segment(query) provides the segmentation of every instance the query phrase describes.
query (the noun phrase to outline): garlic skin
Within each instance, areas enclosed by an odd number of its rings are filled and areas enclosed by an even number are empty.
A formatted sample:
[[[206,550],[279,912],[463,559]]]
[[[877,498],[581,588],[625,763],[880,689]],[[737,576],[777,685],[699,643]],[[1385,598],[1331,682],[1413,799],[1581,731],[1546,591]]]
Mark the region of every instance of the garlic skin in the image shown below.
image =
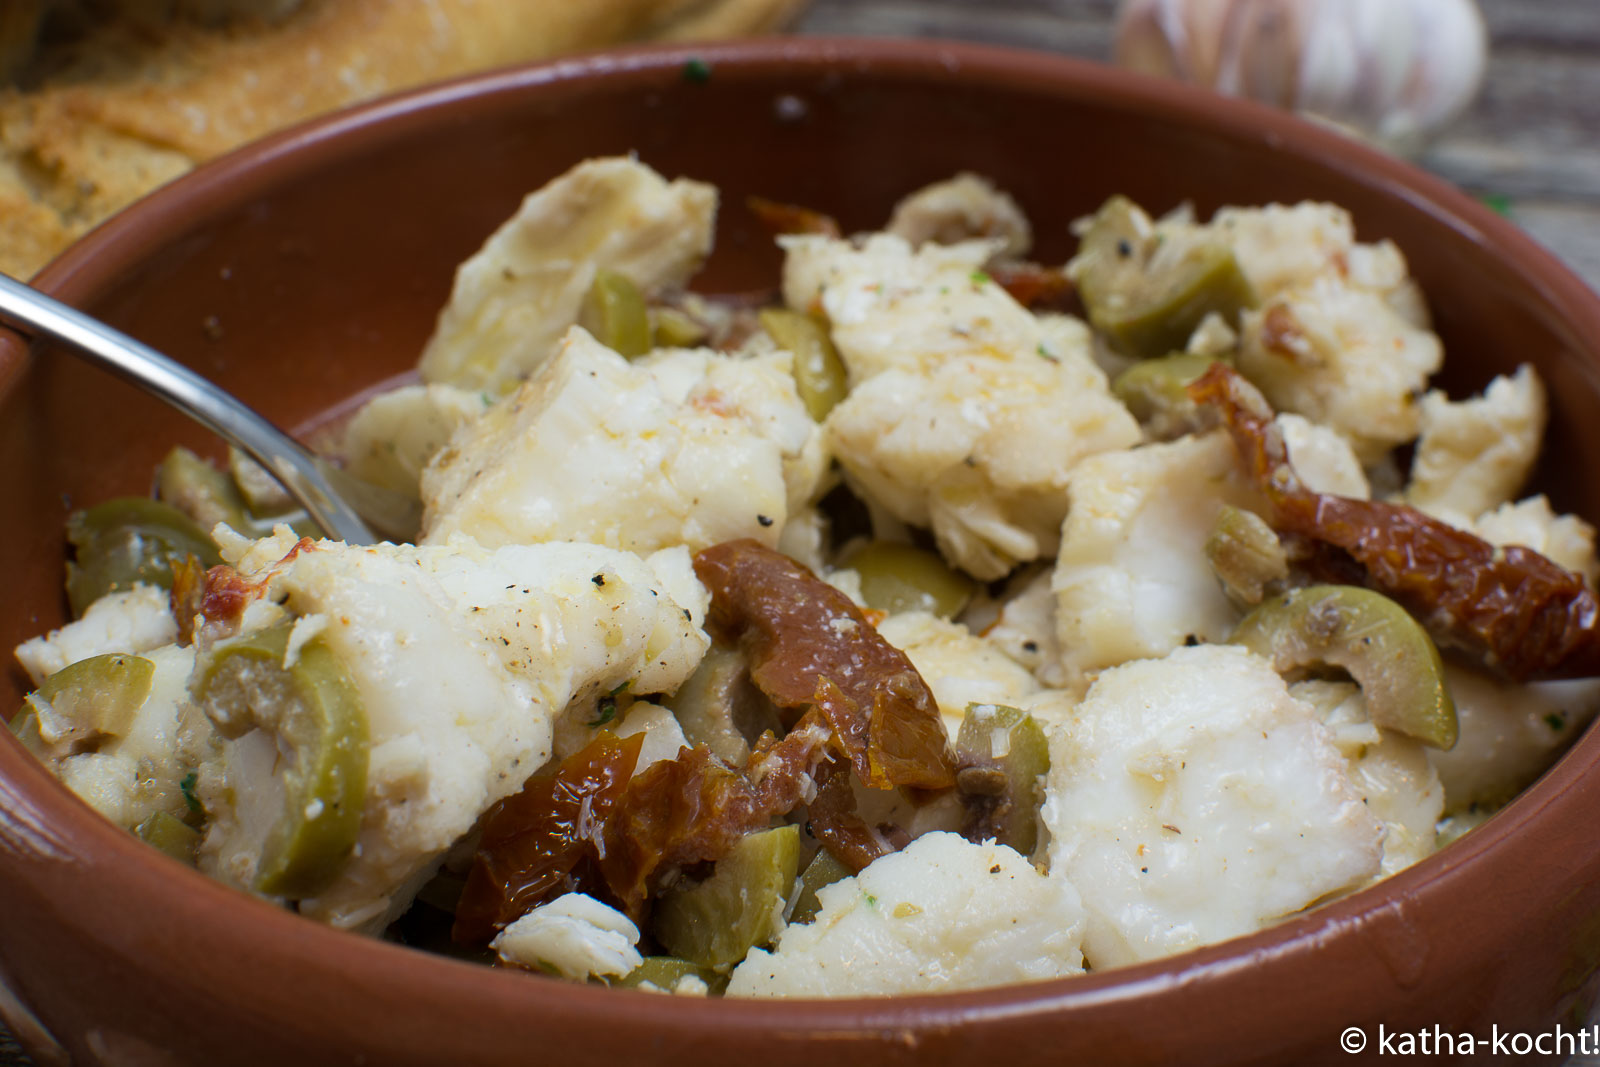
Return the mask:
[[[1401,155],[1415,155],[1470,104],[1482,81],[1487,55],[1487,30],[1473,0],[1123,0],[1117,22],[1116,61],[1127,68],[1207,86],[1221,93],[1292,109],[1352,130]]]

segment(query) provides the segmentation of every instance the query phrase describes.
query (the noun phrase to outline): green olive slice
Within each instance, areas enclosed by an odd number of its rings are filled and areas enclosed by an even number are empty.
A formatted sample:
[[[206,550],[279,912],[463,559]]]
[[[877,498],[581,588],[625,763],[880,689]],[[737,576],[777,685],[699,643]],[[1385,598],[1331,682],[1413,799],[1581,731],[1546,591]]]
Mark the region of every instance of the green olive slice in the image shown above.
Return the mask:
[[[650,352],[652,345],[652,331],[647,305],[637,285],[618,271],[602,267],[597,272],[585,299],[578,321],[603,344],[628,359],[633,359]]]
[[[217,548],[206,532],[178,508],[148,498],[129,497],[113,499],[68,517],[66,536],[75,549],[75,560],[67,565],[66,589],[74,615],[80,617],[92,602],[110,592],[127,590],[141,582],[170,590],[174,564],[192,556],[205,568],[221,563]]]
[[[1044,798],[1042,781],[1050,766],[1048,742],[1043,731],[1030,714],[1011,706],[973,703],[968,706],[954,745],[958,764],[957,784],[968,807],[968,819],[962,830],[968,837],[992,838],[1026,856],[1032,855],[1038,843],[1038,809]]]
[[[820,890],[854,874],[852,870],[825,848],[821,848],[799,877],[799,890],[790,917],[790,923],[807,923],[813,921],[821,909]]]
[[[847,394],[848,386],[846,370],[830,338],[826,324],[813,317],[784,308],[766,308],[758,314],[761,326],[779,347],[790,352],[793,358],[793,374],[799,396],[813,419],[820,423]]]
[[[950,568],[938,554],[904,543],[872,541],[851,554],[844,563],[859,573],[863,598],[869,607],[892,614],[920,610],[951,619],[966,606],[975,589],[974,581]]]
[[[799,851],[798,827],[789,825],[745,835],[726,856],[718,861],[711,876],[704,881],[666,895],[658,901],[654,915],[654,936],[671,954],[704,967],[726,968],[742,960],[751,948],[769,943],[780,927],[782,908],[797,875]]]
[[[1240,312],[1256,304],[1255,294],[1227,242],[1200,235],[1175,246],[1155,230],[1148,217],[1128,198],[1115,195],[1099,209],[1083,239],[1076,276],[1080,293],[1092,324],[1106,335],[1119,351],[1138,358],[1151,358],[1182,349],[1205,316],[1215,311],[1237,328]]]
[[[58,750],[81,751],[108,737],[122,737],[130,730],[136,714],[152,693],[154,662],[132,654],[106,654],[77,661],[50,675],[26,700],[37,716],[37,731],[44,744]]]
[[[301,644],[292,665],[283,665],[292,625],[282,624],[220,645],[203,672],[196,695],[222,735],[237,738],[255,727],[271,732],[283,753],[284,809],[263,845],[255,887],[264,893],[302,899],[326,887],[355,845],[363,814],[368,755],[368,727],[359,694],[340,661],[319,637]]]
[[[745,655],[738,650],[712,644],[692,675],[664,703],[672,711],[690,745],[706,744],[716,756],[735,766],[743,766],[750,758],[749,744],[740,726],[740,704],[757,702],[761,696],[749,681]],[[773,727],[778,730],[782,725],[774,721]]]
[[[671,348],[689,348],[706,343],[710,331],[695,318],[679,308],[668,306],[659,306],[651,309],[651,315],[653,339],[656,346]]]
[[[1204,551],[1213,571],[1235,601],[1247,604],[1260,604],[1268,585],[1286,580],[1289,572],[1287,554],[1278,535],[1263,518],[1250,511],[1224,505],[1204,546]]]
[[[17,710],[9,721],[8,728],[15,739],[29,752],[41,761],[50,758],[49,746],[44,741],[40,732],[38,715],[33,705],[25,701],[22,707]]]
[[[693,976],[705,983],[709,993],[720,993],[727,984],[727,976],[680,958],[669,956],[646,956],[634,970],[610,984],[633,989],[647,983],[663,991],[672,992],[680,981],[687,977]]]
[[[156,472],[156,491],[159,499],[179,509],[192,518],[203,529],[210,530],[217,522],[225,522],[236,530],[249,533],[254,527],[245,498],[233,478],[186,448],[176,446],[164,457]]]
[[[1440,749],[1452,749],[1459,733],[1456,712],[1444,679],[1441,657],[1427,632],[1399,604],[1371,590],[1349,586],[1322,585],[1302,588],[1268,599],[1244,618],[1230,639],[1271,660],[1279,672],[1324,665],[1342,668],[1361,686],[1371,722]]]
[[[134,831],[137,837],[182,863],[193,866],[201,839],[200,832],[169,813],[157,811],[139,824]]]
[[[1187,386],[1205,373],[1217,357],[1198,353],[1178,352],[1139,362],[1118,374],[1111,384],[1112,390],[1139,422],[1160,439],[1172,439],[1202,427],[1203,417],[1199,407],[1188,394]]]

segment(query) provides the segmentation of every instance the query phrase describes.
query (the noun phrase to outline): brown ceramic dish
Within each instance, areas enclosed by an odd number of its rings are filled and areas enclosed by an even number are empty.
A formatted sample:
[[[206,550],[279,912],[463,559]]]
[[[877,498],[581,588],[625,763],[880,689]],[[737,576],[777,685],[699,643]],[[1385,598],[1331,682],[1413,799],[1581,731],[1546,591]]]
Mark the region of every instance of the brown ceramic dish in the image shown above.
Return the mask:
[[[197,367],[283,423],[300,426],[359,391],[411,367],[453,271],[528,191],[585,156],[634,151],[661,171],[716,182],[725,192],[717,255],[701,284],[718,291],[772,282],[778,258],[741,204],[749,192],[814,205],[859,228],[879,223],[900,193],[965,168],[986,172],[1018,197],[1035,222],[1047,260],[1068,254],[1067,223],[1118,190],[1156,208],[1321,198],[1353,210],[1362,239],[1396,239],[1432,302],[1456,392],[1530,359],[1550,384],[1555,412],[1540,484],[1561,508],[1600,518],[1600,484],[1580,457],[1600,456],[1600,300],[1512,226],[1436,180],[1330,133],[1271,112],[1057,58],[946,44],[797,40],[599,57],[478,78],[344,114],[247,149],[156,194],[79,244],[38,278],[41,286]],[[1470,1031],[1537,1031],[1581,1020],[1595,996],[1600,935],[1600,734],[1593,733],[1487,827],[1382,885],[1261,934],[1166,961],[1064,981],[943,997],[823,1003],[699,1001],[568,985],[446,960],[324,929],[218,886],[97,819],[6,737],[0,744],[0,967],[12,992],[3,1013],[36,1041],[47,1031],[80,1063],[239,1064],[707,1063],[1234,1063],[1341,1061],[1344,1028]],[[71,506],[146,488],[152,467],[174,441],[216,452],[215,442],[152,400],[53,351],[27,352],[9,336],[0,345],[1,647],[61,623],[62,522]],[[25,679],[11,667],[0,700],[16,707]]]

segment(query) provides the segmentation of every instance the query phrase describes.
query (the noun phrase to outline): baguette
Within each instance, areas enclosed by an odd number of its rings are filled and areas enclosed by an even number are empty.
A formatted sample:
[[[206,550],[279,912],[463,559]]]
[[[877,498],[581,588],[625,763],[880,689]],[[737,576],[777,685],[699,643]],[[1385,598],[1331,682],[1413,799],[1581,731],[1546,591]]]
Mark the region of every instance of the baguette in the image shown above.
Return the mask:
[[[218,25],[178,18],[153,28],[149,19],[118,18],[98,25],[63,56],[31,57],[31,69],[52,69],[34,86],[0,91],[0,271],[28,278],[72,241],[125,205],[218,154],[303,119],[392,91],[479,70],[631,41],[724,37],[773,30],[795,14],[805,0],[306,0],[284,17],[235,20]]]

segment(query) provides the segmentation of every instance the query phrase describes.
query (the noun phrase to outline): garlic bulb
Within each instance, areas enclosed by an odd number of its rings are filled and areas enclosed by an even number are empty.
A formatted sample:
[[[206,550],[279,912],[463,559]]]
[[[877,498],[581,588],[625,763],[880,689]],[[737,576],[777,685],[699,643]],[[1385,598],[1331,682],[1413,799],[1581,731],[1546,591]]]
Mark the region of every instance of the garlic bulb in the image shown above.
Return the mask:
[[[1133,69],[1192,82],[1225,93],[1293,109],[1346,126],[1401,154],[1415,154],[1470,103],[1481,82],[1487,54],[1487,32],[1473,0],[1123,0],[1117,27],[1117,62]]]

